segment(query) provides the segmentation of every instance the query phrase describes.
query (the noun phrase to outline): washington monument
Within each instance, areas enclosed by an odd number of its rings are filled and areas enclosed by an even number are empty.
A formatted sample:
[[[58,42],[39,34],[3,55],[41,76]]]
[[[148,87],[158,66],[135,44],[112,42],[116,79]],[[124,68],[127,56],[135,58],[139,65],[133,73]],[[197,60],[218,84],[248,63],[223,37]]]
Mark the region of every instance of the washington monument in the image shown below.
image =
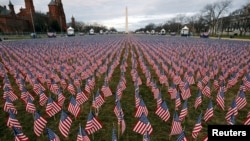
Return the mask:
[[[126,10],[125,14],[126,12],[125,23],[125,33],[128,33],[128,10],[126,5],[126,9],[125,12]]]

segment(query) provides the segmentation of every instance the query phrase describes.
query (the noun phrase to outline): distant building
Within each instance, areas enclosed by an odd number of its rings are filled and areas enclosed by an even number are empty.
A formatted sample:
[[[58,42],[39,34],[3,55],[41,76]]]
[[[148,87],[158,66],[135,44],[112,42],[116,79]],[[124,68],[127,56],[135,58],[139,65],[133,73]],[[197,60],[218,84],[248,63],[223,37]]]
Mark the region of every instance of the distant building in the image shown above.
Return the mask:
[[[37,13],[33,4],[33,0],[24,0],[25,2],[25,8],[20,8],[18,13],[15,13],[14,5],[9,0],[8,9],[5,5],[3,6],[0,5],[0,32],[8,33],[12,32],[33,32],[34,30],[34,24],[33,22],[35,17],[33,16],[37,14]],[[67,28],[66,25],[66,20],[63,7],[61,0],[50,0],[52,1],[48,4],[49,10],[50,11],[43,15],[46,19],[50,22],[54,20],[58,22],[58,23],[64,32]]]

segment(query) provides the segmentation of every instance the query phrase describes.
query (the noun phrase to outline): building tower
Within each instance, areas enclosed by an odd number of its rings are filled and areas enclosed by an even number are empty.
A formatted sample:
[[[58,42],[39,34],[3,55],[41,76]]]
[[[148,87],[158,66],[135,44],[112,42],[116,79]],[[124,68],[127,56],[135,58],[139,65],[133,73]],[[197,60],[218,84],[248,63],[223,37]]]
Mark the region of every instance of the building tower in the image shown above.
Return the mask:
[[[49,9],[49,13],[50,19],[57,21],[63,31],[66,31],[66,19],[64,11],[62,2],[60,1],[62,0],[51,0],[51,1],[48,5]]]
[[[34,5],[33,4],[33,0],[25,0],[25,6],[27,10],[27,13],[30,13],[30,11],[33,15],[35,12]]]
[[[15,10],[14,11],[14,6],[11,2],[10,0],[9,3],[8,7],[9,6],[11,16],[16,17]]]
[[[75,28],[75,19],[72,15],[71,22],[71,27],[74,28]]]
[[[128,10],[126,5],[126,12],[125,25],[125,33],[128,33]]]

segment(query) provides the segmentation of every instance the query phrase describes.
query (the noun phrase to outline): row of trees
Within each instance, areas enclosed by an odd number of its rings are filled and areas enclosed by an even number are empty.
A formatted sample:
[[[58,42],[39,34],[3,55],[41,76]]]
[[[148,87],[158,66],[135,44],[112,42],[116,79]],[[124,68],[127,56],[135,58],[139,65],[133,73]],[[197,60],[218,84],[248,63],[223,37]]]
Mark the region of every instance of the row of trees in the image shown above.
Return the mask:
[[[37,12],[34,16],[34,24],[36,32],[45,32],[49,31],[57,32],[66,31],[63,29],[61,29],[60,22],[59,24],[56,20],[50,21],[49,20],[48,16],[42,13]],[[74,28],[76,32],[81,32],[88,33],[91,28],[94,29],[95,32],[99,32],[101,29],[103,32],[108,31],[117,32],[117,30],[113,27],[112,27],[109,29],[105,26],[95,23],[91,24],[86,24],[83,22],[75,22]],[[68,25],[72,25],[72,23],[68,23]]]
[[[87,24],[83,22],[80,22],[76,21],[74,26],[72,27],[74,28],[76,32],[82,32],[87,33],[91,30],[89,29],[94,29],[95,32],[100,32],[101,29],[103,32],[109,31],[113,32],[117,32],[117,30],[113,27],[112,27],[108,29],[106,26],[98,24],[99,23]],[[70,22],[69,24],[71,24]]]
[[[223,32],[224,31],[229,32],[227,33],[232,32],[235,30],[239,30],[241,35],[244,33],[245,36],[247,32],[250,32],[250,3],[245,4],[243,7],[232,12],[230,12],[232,1],[230,0],[224,0],[222,1],[218,1],[214,3],[208,4],[204,7],[201,9],[200,13],[196,13],[196,14],[191,16],[187,16],[184,14],[178,14],[178,15],[162,24],[157,25],[153,23],[150,23],[143,28],[138,29],[134,32],[138,32],[143,31],[143,32],[150,31],[153,29],[157,32],[159,32],[163,28],[168,32],[175,32],[179,33],[180,29],[185,25],[187,25],[192,33],[208,32],[208,31],[212,34],[218,34]]]

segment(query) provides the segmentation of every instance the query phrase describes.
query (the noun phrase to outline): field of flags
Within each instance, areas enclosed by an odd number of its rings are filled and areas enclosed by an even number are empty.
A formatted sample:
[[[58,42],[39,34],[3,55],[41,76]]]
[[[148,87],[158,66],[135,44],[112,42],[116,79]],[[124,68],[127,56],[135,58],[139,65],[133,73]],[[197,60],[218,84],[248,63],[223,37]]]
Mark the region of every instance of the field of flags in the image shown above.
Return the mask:
[[[134,140],[151,141],[166,141],[207,140],[207,126],[216,124],[237,125],[250,125],[250,42],[240,41],[174,37],[134,35],[98,35],[92,36],[14,41],[0,42],[0,105],[1,109],[0,120],[0,141],[8,140],[29,141],[42,141],[46,140],[53,141],[109,141],[130,141]]]

